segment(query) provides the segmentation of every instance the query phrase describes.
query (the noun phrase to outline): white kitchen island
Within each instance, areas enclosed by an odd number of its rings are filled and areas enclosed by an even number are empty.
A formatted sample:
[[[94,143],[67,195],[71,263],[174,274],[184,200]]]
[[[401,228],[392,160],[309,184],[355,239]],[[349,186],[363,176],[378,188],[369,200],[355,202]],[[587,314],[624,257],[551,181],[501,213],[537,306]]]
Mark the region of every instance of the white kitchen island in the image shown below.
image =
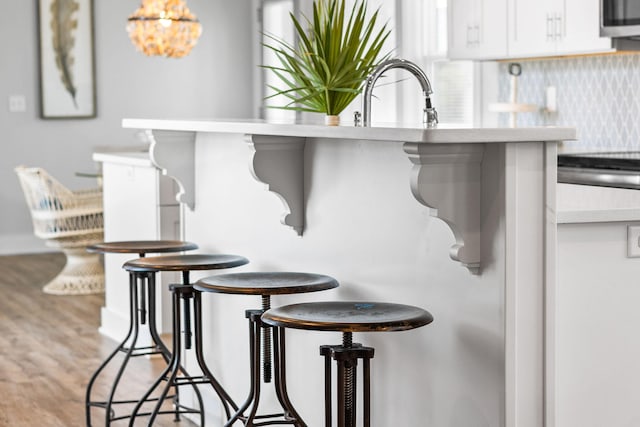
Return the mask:
[[[377,349],[372,365],[372,415],[374,425],[457,427],[480,426],[528,427],[554,424],[555,378],[553,325],[549,323],[546,299],[554,295],[556,282],[556,142],[575,138],[574,128],[470,129],[441,128],[427,129],[276,124],[255,121],[169,120],[124,119],[123,127],[147,130],[152,141],[150,155],[155,165],[180,184],[178,198],[183,204],[183,238],[200,245],[200,252],[231,253],[247,256],[252,263],[235,271],[305,271],[333,275],[342,285],[336,290],[308,295],[275,297],[272,305],[323,299],[394,301],[424,307],[436,317],[433,324],[415,331],[392,334],[356,334],[354,339]],[[248,388],[248,343],[244,309],[260,307],[260,301],[245,296],[205,295],[206,357],[233,398],[243,402]],[[294,404],[309,426],[319,427],[323,419],[323,365],[317,346],[339,342],[339,335],[293,331],[288,334],[288,389]],[[210,395],[210,425],[220,425],[215,399]]]

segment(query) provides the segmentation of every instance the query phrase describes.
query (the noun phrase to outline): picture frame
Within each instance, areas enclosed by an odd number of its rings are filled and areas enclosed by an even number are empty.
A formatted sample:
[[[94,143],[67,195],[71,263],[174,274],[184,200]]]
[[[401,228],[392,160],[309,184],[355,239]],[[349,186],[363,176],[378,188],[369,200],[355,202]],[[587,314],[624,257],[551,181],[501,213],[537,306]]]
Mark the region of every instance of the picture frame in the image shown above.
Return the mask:
[[[93,0],[38,0],[39,57],[40,115],[42,119],[75,119],[96,117],[96,98],[94,40]]]

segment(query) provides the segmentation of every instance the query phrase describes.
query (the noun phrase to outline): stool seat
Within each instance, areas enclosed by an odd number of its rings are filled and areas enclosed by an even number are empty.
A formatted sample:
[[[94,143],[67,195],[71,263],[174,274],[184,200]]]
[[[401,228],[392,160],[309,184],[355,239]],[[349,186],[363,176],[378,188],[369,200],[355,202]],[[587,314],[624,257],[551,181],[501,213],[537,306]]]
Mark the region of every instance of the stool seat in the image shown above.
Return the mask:
[[[123,266],[124,270],[135,272],[179,271],[210,270],[231,268],[247,264],[249,261],[244,257],[235,255],[223,254],[215,254],[211,255],[203,254],[190,254],[186,255],[176,255],[149,257],[127,261]]]
[[[338,287],[338,283],[334,278],[324,275],[308,273],[286,272],[247,272],[243,273],[226,274],[208,277],[201,279],[195,283],[194,288],[202,292],[213,292],[231,294],[258,295],[272,295],[305,293],[326,290]]]
[[[135,253],[139,254],[148,253],[166,253],[193,250],[199,248],[196,244],[189,242],[170,240],[145,240],[141,241],[118,241],[104,242],[91,245],[87,247],[87,252],[102,253]]]
[[[417,328],[433,322],[433,316],[427,311],[418,307],[400,304],[379,302],[363,302],[331,301],[329,302],[314,302],[295,304],[270,309],[263,314],[262,321],[273,326],[301,329],[324,331],[355,332],[401,331]]]

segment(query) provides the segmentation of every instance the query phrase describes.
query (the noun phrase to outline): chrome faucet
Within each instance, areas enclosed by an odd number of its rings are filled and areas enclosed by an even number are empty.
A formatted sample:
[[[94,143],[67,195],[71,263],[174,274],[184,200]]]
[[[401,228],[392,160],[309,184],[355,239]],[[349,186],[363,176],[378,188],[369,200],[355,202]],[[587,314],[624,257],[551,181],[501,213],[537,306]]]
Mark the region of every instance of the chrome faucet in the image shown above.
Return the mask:
[[[371,125],[371,102],[373,89],[376,82],[386,71],[396,68],[404,69],[410,72],[417,78],[421,86],[425,100],[425,106],[423,110],[423,124],[429,127],[435,127],[438,122],[437,111],[432,106],[430,96],[433,92],[429,81],[424,71],[415,64],[409,61],[402,59],[390,59],[380,64],[367,79],[365,86],[363,97],[363,126],[367,127]]]

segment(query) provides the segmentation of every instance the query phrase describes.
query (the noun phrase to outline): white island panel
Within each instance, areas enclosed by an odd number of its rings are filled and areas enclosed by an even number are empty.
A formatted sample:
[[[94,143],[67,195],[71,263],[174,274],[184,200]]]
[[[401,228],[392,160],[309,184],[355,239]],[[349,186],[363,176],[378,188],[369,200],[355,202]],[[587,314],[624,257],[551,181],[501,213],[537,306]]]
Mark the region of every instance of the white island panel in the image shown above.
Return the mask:
[[[373,421],[380,425],[414,425],[418,419],[428,425],[502,425],[501,405],[504,392],[504,314],[501,309],[504,296],[504,256],[497,256],[486,265],[481,275],[473,275],[449,258],[449,248],[456,240],[446,224],[430,216],[427,208],[417,203],[410,190],[407,172],[411,166],[398,143],[362,141],[344,146],[327,139],[307,139],[305,176],[306,228],[302,238],[279,225],[282,204],[246,172],[252,154],[239,135],[204,134],[197,139],[196,181],[198,185],[196,210],[185,213],[186,239],[198,242],[204,252],[238,253],[252,260],[242,271],[306,271],[332,275],[340,281],[339,289],[305,295],[273,297],[272,306],[303,301],[332,300],[373,300],[413,304],[430,310],[437,320],[431,325],[411,332],[380,334],[355,334],[354,339],[377,349],[373,364]],[[248,388],[245,309],[260,307],[260,297],[204,295],[208,341],[205,350],[231,395],[242,401]],[[309,425],[322,425],[323,360],[318,354],[318,345],[340,343],[340,334],[287,331],[289,392],[294,404]],[[498,220],[489,225],[496,233],[484,243],[488,253],[505,253]],[[500,186],[498,175],[489,170],[490,187]],[[487,206],[486,219],[494,206]]]

